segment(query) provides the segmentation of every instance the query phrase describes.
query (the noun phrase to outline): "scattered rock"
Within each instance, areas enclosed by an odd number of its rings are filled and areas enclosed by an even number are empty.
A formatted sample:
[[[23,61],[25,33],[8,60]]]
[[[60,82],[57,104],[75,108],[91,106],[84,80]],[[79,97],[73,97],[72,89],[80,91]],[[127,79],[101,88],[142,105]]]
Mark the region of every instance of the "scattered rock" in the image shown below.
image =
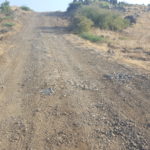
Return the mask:
[[[47,88],[40,91],[40,93],[44,95],[50,96],[54,94],[54,90],[51,88]]]
[[[95,82],[87,81],[89,80],[81,81],[74,81],[70,80],[72,81],[68,81],[69,84],[74,87],[77,88],[84,90],[94,91],[98,91],[98,88],[96,83]]]
[[[118,81],[124,83],[125,83],[129,81],[133,78],[133,76],[128,74],[122,73],[112,73],[114,74],[104,75],[105,80],[106,79]]]
[[[146,126],[148,128],[150,128],[150,123],[147,123]]]
[[[52,135],[46,139],[46,141],[50,146],[51,148],[52,145],[55,146],[53,145],[58,146],[69,144],[72,142],[73,136],[71,133],[66,133],[63,131],[61,131],[57,133],[53,135]]]
[[[130,16],[126,16],[125,19],[130,20],[128,21],[132,24],[136,23],[137,17],[132,15],[128,15]]]

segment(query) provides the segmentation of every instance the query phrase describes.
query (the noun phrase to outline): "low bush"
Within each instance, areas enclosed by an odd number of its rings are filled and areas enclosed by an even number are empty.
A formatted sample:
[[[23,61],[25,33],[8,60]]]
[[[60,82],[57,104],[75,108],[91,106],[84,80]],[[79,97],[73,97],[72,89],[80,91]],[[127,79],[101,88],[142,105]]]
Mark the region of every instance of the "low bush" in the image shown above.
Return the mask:
[[[111,30],[119,31],[129,26],[130,25],[129,21],[123,18],[118,14],[115,12],[109,10],[98,8],[100,7],[92,6],[84,6],[80,8],[79,8],[77,12],[78,15],[80,16],[80,15],[84,16],[93,21],[94,25],[94,26],[98,27],[102,29],[106,29]]]
[[[3,26],[8,27],[10,28],[14,26],[16,24],[9,22],[5,22],[7,23],[3,23]]]
[[[130,22],[128,20],[124,19],[120,18],[122,17],[117,16],[113,18],[112,22],[107,23],[109,24],[109,29],[112,30],[116,31],[120,31],[129,26],[130,24]]]
[[[93,24],[93,22],[91,20],[84,16],[75,16],[72,21],[71,24],[71,30],[75,33],[79,33],[86,32],[90,30]]]
[[[100,42],[101,43],[106,42],[106,38],[103,36],[99,36],[89,33],[83,33],[79,35],[81,36],[81,37],[92,42]]]
[[[99,1],[101,2],[96,3],[99,7],[103,8],[108,9],[112,6],[111,5],[109,2],[105,1]]]
[[[131,24],[129,20],[125,18],[124,18],[116,11],[112,9],[109,8],[112,8],[117,7],[117,2],[116,0],[106,1],[86,1],[74,0],[74,2],[70,4],[69,8],[68,9],[69,15],[71,19],[71,29],[74,33],[78,34],[83,38],[88,40],[92,42],[106,42],[106,37],[94,35],[89,33],[92,27],[96,27],[101,29],[117,31],[120,31],[126,28]]]
[[[27,6],[21,6],[20,8],[25,11],[30,11],[31,9]]]

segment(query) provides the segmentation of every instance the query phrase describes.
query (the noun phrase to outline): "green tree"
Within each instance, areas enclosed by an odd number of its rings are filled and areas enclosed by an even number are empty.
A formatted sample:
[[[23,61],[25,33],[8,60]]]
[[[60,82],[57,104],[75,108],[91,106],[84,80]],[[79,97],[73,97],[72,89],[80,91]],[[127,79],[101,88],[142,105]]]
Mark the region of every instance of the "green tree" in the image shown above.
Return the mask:
[[[110,4],[111,2],[114,6],[115,5],[119,2],[116,0],[110,0]]]
[[[7,16],[11,15],[12,11],[11,10],[9,1],[5,0],[6,1],[2,3],[0,7],[0,12],[6,15]]]
[[[70,2],[68,9],[67,7],[67,12],[71,12],[75,11],[80,7],[81,7],[82,4],[83,3],[76,0],[74,0],[71,4]]]
[[[84,4],[88,5],[92,3],[94,1],[90,0],[84,0]]]

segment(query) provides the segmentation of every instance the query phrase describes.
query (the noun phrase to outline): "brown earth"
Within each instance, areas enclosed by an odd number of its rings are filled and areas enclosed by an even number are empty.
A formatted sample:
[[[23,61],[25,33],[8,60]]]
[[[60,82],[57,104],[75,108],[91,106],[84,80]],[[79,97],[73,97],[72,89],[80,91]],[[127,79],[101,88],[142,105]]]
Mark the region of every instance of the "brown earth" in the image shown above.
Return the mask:
[[[150,95],[150,78],[149,71],[142,68],[134,67],[115,59],[111,59],[111,56],[90,45],[85,45],[81,42],[78,42],[79,38],[68,33],[66,26],[66,21],[61,18],[57,13],[34,13],[28,15],[20,32],[11,37],[7,38],[7,45],[13,45],[5,49],[5,53],[0,58],[0,146],[0,150],[150,150],[150,103],[149,99]]]

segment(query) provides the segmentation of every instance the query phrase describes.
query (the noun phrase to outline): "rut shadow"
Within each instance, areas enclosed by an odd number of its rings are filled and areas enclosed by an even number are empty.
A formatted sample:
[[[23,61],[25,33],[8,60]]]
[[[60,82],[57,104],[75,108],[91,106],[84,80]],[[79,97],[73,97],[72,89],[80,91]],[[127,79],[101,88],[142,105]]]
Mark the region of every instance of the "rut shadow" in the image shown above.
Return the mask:
[[[60,35],[61,34],[65,34],[69,33],[69,28],[68,27],[56,26],[48,27],[50,26],[41,26],[37,28],[40,32],[45,33],[52,34],[56,34]]]

